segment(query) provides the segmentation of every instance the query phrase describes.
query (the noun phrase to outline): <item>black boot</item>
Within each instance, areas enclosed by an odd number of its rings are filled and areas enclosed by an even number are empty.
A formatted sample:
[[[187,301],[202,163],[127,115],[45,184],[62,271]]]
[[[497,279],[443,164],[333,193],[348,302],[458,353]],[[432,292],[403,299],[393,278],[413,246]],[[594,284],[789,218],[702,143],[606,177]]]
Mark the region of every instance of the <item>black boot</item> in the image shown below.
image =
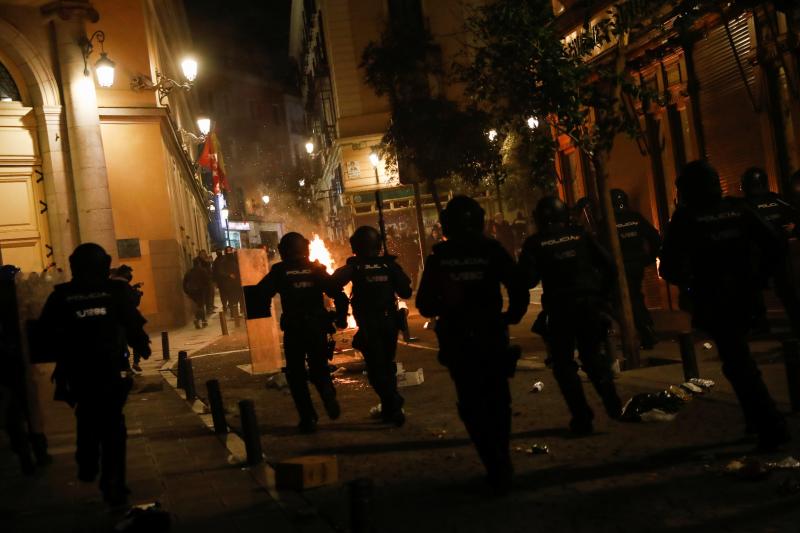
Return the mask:
[[[553,371],[558,384],[572,417],[569,427],[571,432],[577,436],[587,435],[593,433],[593,420],[594,416],[586,400],[582,384],[577,374],[573,372],[564,372],[560,373]]]
[[[340,417],[341,409],[336,397],[336,392],[332,385],[323,389],[320,394],[325,409],[329,419],[336,420]]]

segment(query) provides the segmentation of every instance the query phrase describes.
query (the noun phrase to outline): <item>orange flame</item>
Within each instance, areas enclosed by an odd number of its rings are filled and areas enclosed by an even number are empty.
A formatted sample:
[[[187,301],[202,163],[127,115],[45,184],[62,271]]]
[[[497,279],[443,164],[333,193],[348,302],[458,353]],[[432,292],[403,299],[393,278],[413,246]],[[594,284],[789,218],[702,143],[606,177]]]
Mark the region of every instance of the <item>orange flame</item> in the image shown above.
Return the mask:
[[[317,234],[313,234],[313,237],[309,244],[309,259],[312,261],[317,261],[326,267],[326,271],[331,275],[334,271],[334,261],[323,240]]]

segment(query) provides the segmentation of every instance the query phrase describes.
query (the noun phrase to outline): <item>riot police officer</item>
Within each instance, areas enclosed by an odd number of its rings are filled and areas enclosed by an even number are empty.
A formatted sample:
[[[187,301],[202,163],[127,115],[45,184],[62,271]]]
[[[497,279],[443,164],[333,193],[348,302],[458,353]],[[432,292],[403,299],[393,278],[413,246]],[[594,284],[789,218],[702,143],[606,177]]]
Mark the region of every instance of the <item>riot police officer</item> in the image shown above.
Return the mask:
[[[686,165],[676,182],[680,203],[668,226],[660,255],[660,274],[666,280],[683,288],[691,299],[693,326],[708,332],[716,343],[724,374],[734,389],[744,414],[747,425],[759,435],[759,449],[771,450],[790,439],[783,418],[778,411],[761,377],[760,372],[749,351],[747,336],[751,324],[753,292],[757,290],[755,268],[751,259],[753,250],[758,249],[765,265],[784,260],[785,244],[775,230],[743,202],[733,198],[723,198],[718,173],[706,161],[695,161]]]
[[[513,471],[509,451],[511,420],[511,400],[508,380],[513,373],[519,353],[509,346],[508,325],[518,323],[527,311],[529,296],[514,260],[500,243],[483,235],[484,211],[476,201],[466,196],[455,196],[440,215],[443,232],[447,240],[435,245],[426,263],[416,300],[417,309],[424,317],[437,318],[436,332],[439,343],[439,360],[449,371],[456,390],[459,414],[487,471],[489,483],[501,493],[508,489]],[[504,312],[501,285],[505,286],[509,299],[508,309]]]
[[[661,244],[660,236],[657,230],[639,213],[630,209],[628,196],[626,192],[620,189],[611,189],[611,195],[617,231],[622,251],[625,272],[631,300],[635,327],[639,334],[641,347],[646,350],[652,349],[656,342],[653,321],[645,302],[642,290],[645,268],[654,263]]]
[[[777,194],[770,191],[766,172],[761,168],[753,167],[746,170],[741,179],[741,188],[748,204],[786,240],[796,235],[798,221],[798,211]],[[769,278],[773,279],[775,292],[782,303],[789,319],[795,335],[800,335],[800,302],[797,297],[788,264],[783,262],[769,266],[761,285],[766,286]],[[758,290],[754,302],[754,328],[758,331],[769,331],[767,311],[762,292]]]
[[[278,293],[281,298],[282,311],[280,326],[284,333],[284,350],[286,361],[286,378],[300,418],[298,429],[303,433],[315,432],[318,417],[313,405],[308,385],[309,380],[315,385],[330,419],[335,421],[340,415],[340,408],[328,366],[328,334],[334,331],[331,316],[325,307],[323,293],[333,299],[336,307],[336,326],[345,328],[348,304],[346,295],[332,283],[332,279],[322,264],[309,261],[309,242],[300,233],[290,232],[283,236],[278,247],[282,261],[273,265],[269,273],[257,284],[262,296],[269,302]]]
[[[605,313],[615,270],[612,258],[583,228],[570,222],[568,208],[556,197],[543,197],[533,213],[539,231],[525,241],[520,259],[520,266],[529,287],[534,287],[541,282],[543,287],[542,306],[547,318],[542,333],[548,345],[554,375],[571,414],[570,430],[578,436],[593,432],[593,413],[587,402],[574,357],[574,351],[577,346],[582,366],[602,400],[608,416],[617,419],[621,413],[621,403],[614,384],[611,363],[600,347],[608,332],[609,321]]]
[[[128,492],[125,482],[126,430],[123,409],[132,381],[124,371],[127,367],[127,345],[146,358],[150,355],[149,338],[142,327],[146,322],[131,300],[125,282],[109,279],[111,258],[101,246],[87,242],[77,247],[69,259],[73,280],[55,286],[43,309],[40,320],[42,331],[47,333],[49,351],[56,356],[55,380],[57,397],[75,407],[77,427],[77,444],[76,457],[80,480],[91,483],[100,472],[100,487],[107,502],[117,504],[124,502]]]
[[[381,235],[374,227],[360,226],[350,238],[351,247],[355,256],[348,259],[346,264],[332,275],[338,288],[352,282],[351,302],[355,319],[359,328],[353,340],[353,345],[362,351],[366,363],[369,382],[381,400],[381,413],[383,420],[401,426],[406,421],[402,408],[404,401],[398,392],[395,361],[398,333],[400,329],[400,318],[396,297],[408,298],[412,295],[411,281],[392,255],[380,255]]]

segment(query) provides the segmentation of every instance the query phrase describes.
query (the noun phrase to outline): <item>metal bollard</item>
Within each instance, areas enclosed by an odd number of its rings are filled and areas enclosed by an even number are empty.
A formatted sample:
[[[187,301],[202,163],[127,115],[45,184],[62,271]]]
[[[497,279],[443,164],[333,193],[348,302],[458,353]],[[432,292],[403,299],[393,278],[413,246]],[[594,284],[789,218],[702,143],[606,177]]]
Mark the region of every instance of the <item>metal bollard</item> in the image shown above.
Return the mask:
[[[360,478],[349,483],[350,495],[350,529],[351,533],[371,533],[371,513],[373,490],[373,483],[371,479],[367,478]]]
[[[219,313],[220,324],[221,328],[221,333],[223,336],[227,336],[229,334],[224,309]]]
[[[192,402],[197,398],[194,379],[192,363],[191,359],[187,357],[185,362],[184,369],[184,390],[186,394],[186,400]]]
[[[178,354],[177,386],[178,389],[185,389],[186,370],[185,365],[188,358],[188,355],[186,351],[179,351]]]
[[[800,347],[797,339],[790,339],[783,342],[784,361],[788,383],[788,389],[792,413],[800,412]]]
[[[224,434],[228,432],[228,428],[226,420],[220,385],[217,379],[211,379],[206,382],[206,384],[208,395],[208,399],[213,421],[215,433],[220,434]]]
[[[693,336],[691,332],[687,332],[679,334],[679,342],[684,375],[684,379],[688,381],[691,379],[700,377],[694,344]]]
[[[239,405],[242,433],[242,437],[245,443],[247,458],[247,464],[254,465],[261,463],[263,461],[260,434],[257,421],[254,404],[253,400],[240,400]]]
[[[169,336],[168,332],[161,332],[162,352],[162,359],[165,361],[170,359],[170,355]]]

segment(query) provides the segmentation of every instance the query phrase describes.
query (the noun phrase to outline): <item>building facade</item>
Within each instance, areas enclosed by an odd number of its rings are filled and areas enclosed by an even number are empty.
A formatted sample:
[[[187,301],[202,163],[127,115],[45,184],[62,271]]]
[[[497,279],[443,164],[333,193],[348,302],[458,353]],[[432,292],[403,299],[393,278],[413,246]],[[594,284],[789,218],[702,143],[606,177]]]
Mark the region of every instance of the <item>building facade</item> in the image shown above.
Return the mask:
[[[764,2],[746,9],[729,2],[724,12],[714,10],[702,16],[686,31],[676,26],[677,13],[664,12],[663,23],[667,31],[631,44],[628,67],[633,79],[658,95],[652,102],[636,102],[641,134],[635,139],[622,134],[616,140],[608,162],[611,186],[628,191],[632,206],[659,228],[664,229],[675,208],[675,179],[686,162],[705,157],[719,170],[724,194],[740,195],[740,176],[748,167],[762,167],[768,172],[774,192],[787,192],[789,176],[800,167],[800,140],[795,133],[800,125],[800,85],[797,38],[790,28],[797,28],[798,7],[786,13],[776,10],[773,2]],[[557,163],[564,198],[569,202],[585,196],[596,198],[589,162],[565,138],[561,140]],[[645,285],[648,305],[655,308],[677,308],[676,294],[660,281],[653,266],[648,273]],[[554,2],[554,10],[568,40],[579,31],[587,14],[576,2]],[[598,47],[591,61],[603,61],[607,51]],[[598,9],[592,22],[605,15],[605,9]]]
[[[143,282],[144,295],[140,309],[154,328],[183,324],[189,308],[181,289],[181,279],[199,250],[207,248],[208,197],[190,155],[196,132],[197,107],[192,92],[177,88],[166,96],[153,89],[159,75],[181,82],[181,60],[193,51],[182,2],[178,0],[71,0],[67,1],[5,0],[0,1],[0,238],[1,263],[18,265],[25,272],[68,271],[68,256],[80,242],[97,242],[113,256],[114,265],[125,263],[134,269],[134,282]],[[93,69],[102,51],[115,63],[113,85],[101,87]]]

